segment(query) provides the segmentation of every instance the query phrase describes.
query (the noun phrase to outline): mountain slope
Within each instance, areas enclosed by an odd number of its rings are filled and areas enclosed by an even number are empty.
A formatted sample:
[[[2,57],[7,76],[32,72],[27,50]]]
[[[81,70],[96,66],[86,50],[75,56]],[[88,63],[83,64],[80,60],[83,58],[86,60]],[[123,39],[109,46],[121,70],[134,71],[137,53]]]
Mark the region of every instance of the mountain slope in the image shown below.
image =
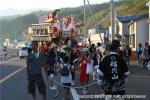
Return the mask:
[[[16,32],[17,36],[18,36],[22,34],[22,32],[26,32],[29,25],[33,24],[34,23],[38,23],[37,13],[38,14],[51,12],[49,11],[37,11],[39,12],[34,12],[26,15],[18,16],[11,16],[3,17],[1,18],[0,31],[1,29],[0,34],[2,34],[3,39],[5,38],[9,38],[14,39],[14,35]],[[146,6],[146,2],[147,4],[148,0],[119,0],[119,2],[115,2],[116,10],[117,10],[117,14],[118,16],[127,15],[141,15],[147,13],[148,13],[148,7]],[[110,24],[110,4],[108,3],[102,3],[104,4],[99,4],[91,5],[91,7],[93,11],[96,21],[98,25],[98,27],[104,28],[108,28],[108,27]],[[66,16],[70,16],[71,15],[75,17],[77,21],[83,21],[83,6],[79,6],[81,7],[71,8],[62,8],[59,13],[60,15],[60,17]],[[91,14],[90,14],[88,6],[86,6],[86,23],[85,23],[87,28],[89,28],[94,27],[94,25]]]

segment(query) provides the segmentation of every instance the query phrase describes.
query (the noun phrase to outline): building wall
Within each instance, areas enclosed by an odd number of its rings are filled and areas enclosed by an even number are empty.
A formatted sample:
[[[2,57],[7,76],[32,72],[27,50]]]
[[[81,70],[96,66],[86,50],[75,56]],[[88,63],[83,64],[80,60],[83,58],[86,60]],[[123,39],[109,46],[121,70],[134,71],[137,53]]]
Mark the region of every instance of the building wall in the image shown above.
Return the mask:
[[[150,43],[150,22],[149,24],[149,45]],[[149,6],[149,20],[150,18],[150,4]]]
[[[130,47],[132,47],[132,50],[135,51],[135,47],[136,43],[135,39],[137,38],[135,37],[136,31],[136,23],[134,22],[133,24],[129,25],[129,29],[130,41]]]
[[[109,26],[109,38],[111,37],[112,31],[111,30],[111,26]],[[110,40],[111,40],[112,39],[110,39]]]
[[[96,34],[96,29],[89,29],[88,32],[88,34]]]
[[[107,43],[109,39],[107,38],[109,38],[109,34],[108,30],[100,28],[99,29],[99,33],[101,34],[97,34],[96,29],[92,28],[94,29],[89,29],[88,32],[88,37],[92,38],[91,39],[91,42],[95,44],[99,42],[101,42],[101,44],[103,39],[103,43],[106,43]],[[102,40],[100,39],[102,38]],[[104,37],[104,35],[105,35],[105,36]],[[101,35],[101,38],[100,37]]]
[[[149,34],[148,32],[149,36],[149,41],[148,41],[150,45],[150,1],[148,1],[146,5],[147,6],[149,7],[149,17],[148,21],[149,25]]]
[[[92,45],[93,44],[97,44],[98,42],[102,43],[101,39],[100,38],[99,34],[91,34],[90,37]],[[104,33],[101,33],[102,38],[104,41],[104,37],[103,39],[104,36]]]
[[[124,40],[125,39],[124,43],[125,42],[127,44],[129,44],[129,38],[126,36],[130,36],[129,35],[128,23],[122,23],[118,21],[117,22],[115,26],[116,27],[115,29],[116,33],[118,33],[122,36],[124,37],[125,36]],[[118,25],[117,26],[117,24],[118,24]],[[118,28],[118,26],[119,26],[119,27]]]
[[[134,23],[135,25],[134,31],[135,29],[134,33],[135,31],[135,47],[131,49],[133,49],[133,51],[136,51],[137,43],[138,45],[137,40],[137,30],[138,32],[137,28],[138,28],[137,22]]]
[[[149,39],[149,26],[147,22],[148,18],[143,18],[145,19],[142,19],[136,22],[137,26],[136,39],[136,47],[137,47],[139,43],[144,43],[148,41]]]
[[[123,24],[119,22],[118,21],[119,29],[119,34],[122,35],[124,34],[122,34],[123,32]]]
[[[123,41],[127,44],[129,44],[129,32],[128,23],[123,23],[123,31],[122,31],[125,41]]]
[[[122,35],[123,28],[123,24],[117,20],[117,22],[115,24],[115,34],[119,34]],[[111,27],[112,26],[109,26],[109,30],[110,36],[111,37],[112,32]]]
[[[133,60],[137,60],[136,50],[136,30],[137,32],[136,28],[137,24],[136,26],[136,22],[132,23],[134,24],[129,25],[129,29],[130,41],[130,46],[132,49],[131,55],[130,59]],[[131,38],[133,42],[131,45]],[[134,45],[135,47],[133,47],[133,43]]]
[[[128,35],[129,31],[128,30],[128,23],[123,23],[123,27],[122,31],[123,35]]]

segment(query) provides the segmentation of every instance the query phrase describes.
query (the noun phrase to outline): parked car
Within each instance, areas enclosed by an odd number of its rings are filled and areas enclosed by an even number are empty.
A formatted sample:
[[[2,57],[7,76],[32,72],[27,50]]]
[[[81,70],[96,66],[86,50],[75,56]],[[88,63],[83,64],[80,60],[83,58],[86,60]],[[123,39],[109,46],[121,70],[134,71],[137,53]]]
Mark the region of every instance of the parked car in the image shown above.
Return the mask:
[[[22,49],[20,49],[19,54],[20,59],[28,56],[28,47],[22,47]]]

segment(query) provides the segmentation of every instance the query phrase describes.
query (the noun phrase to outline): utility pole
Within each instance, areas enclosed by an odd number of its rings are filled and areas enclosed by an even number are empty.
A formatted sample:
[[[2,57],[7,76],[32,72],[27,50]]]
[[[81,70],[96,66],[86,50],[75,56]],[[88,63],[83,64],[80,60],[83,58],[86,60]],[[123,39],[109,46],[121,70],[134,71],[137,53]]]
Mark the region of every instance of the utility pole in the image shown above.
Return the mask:
[[[115,39],[115,12],[114,8],[115,10],[114,4],[114,0],[111,0],[111,5],[110,3],[111,8],[110,6],[111,10],[111,41]]]
[[[0,17],[0,51],[2,54],[2,44],[3,46],[2,41],[2,17]],[[0,56],[1,56],[1,55],[0,54]]]
[[[89,0],[87,0],[89,9],[92,16],[92,20],[93,19],[96,30],[96,33],[99,34],[100,38],[103,44],[103,40],[100,33],[99,32],[95,18],[90,5]]]
[[[84,40],[85,38],[84,42],[85,42],[84,44],[86,44],[86,22],[85,17],[86,13],[86,9],[85,0],[84,1]]]
[[[14,39],[15,46],[16,48],[17,44],[16,34],[16,30],[15,32],[15,41]]]
[[[16,39],[16,30],[15,32],[15,41]]]

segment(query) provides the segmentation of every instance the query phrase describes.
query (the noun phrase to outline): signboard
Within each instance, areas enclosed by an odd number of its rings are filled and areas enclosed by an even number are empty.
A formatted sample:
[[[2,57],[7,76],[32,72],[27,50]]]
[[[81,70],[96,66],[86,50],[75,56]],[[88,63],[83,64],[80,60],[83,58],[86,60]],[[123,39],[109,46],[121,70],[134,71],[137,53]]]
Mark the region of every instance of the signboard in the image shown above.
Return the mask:
[[[32,35],[31,40],[39,41],[43,42],[41,41],[51,41],[51,37],[49,36],[33,36]]]

